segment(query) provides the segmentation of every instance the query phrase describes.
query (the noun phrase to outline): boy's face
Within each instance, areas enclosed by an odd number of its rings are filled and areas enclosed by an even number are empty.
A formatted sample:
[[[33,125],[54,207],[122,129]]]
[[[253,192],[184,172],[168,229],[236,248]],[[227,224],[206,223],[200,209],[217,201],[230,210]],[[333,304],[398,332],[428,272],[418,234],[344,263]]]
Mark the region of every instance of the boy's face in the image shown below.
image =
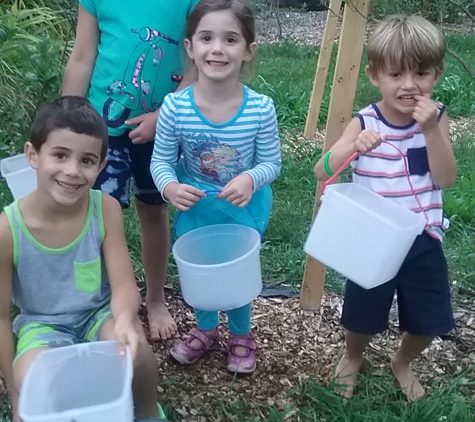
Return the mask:
[[[374,76],[367,68],[367,74],[372,84],[380,90],[382,97],[382,101],[386,114],[390,114],[405,121],[401,124],[406,124],[408,118],[412,118],[412,114],[417,104],[416,96],[423,96],[427,98],[431,98],[434,87],[438,80],[439,76],[434,68],[430,68],[426,70],[402,70],[393,68],[388,65],[385,70],[378,71]]]
[[[30,142],[25,145],[25,152],[31,166],[37,170],[38,186],[38,191],[48,194],[58,202],[64,205],[72,205],[82,198],[87,197],[88,192],[94,184],[99,173],[106,164],[106,160],[100,161],[102,143],[100,139],[88,135],[75,133],[68,129],[57,129],[50,133],[46,141],[41,147],[40,151],[36,151]]]

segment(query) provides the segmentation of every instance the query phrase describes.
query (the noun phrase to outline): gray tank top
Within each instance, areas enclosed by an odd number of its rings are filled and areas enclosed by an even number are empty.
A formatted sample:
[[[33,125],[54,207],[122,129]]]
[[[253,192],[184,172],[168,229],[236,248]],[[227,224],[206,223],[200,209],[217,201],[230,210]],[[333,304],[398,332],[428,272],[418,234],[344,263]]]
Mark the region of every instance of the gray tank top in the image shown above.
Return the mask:
[[[89,202],[86,221],[82,231],[74,241],[62,248],[49,248],[38,242],[29,231],[22,218],[17,201],[8,206],[4,209],[10,225],[13,237],[14,262],[13,283],[13,303],[19,307],[21,313],[13,320],[13,329],[16,334],[25,324],[36,322],[66,326],[79,326],[86,322],[92,312],[110,301],[110,287],[102,254],[102,245],[105,234],[102,212],[102,192],[91,190],[89,194]]]

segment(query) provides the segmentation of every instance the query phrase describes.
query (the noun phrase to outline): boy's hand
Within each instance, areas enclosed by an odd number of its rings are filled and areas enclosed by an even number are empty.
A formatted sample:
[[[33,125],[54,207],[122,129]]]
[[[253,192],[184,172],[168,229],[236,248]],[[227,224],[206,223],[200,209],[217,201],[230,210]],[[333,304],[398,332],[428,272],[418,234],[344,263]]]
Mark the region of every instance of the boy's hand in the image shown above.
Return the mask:
[[[248,173],[244,173],[235,177],[230,181],[226,184],[222,191],[217,197],[221,199],[226,199],[234,205],[241,207],[244,207],[248,204],[252,197],[254,185],[252,177]]]
[[[176,182],[172,182],[167,184],[165,188],[163,193],[166,198],[180,211],[187,211],[197,202],[202,198],[206,196],[204,192],[193,186],[185,184],[181,184]]]
[[[365,129],[360,133],[355,142],[355,147],[356,151],[359,151],[362,155],[373,150],[379,146],[384,140],[384,136],[378,132],[372,129]]]
[[[438,126],[438,109],[435,103],[429,98],[424,96],[416,95],[415,98],[417,101],[412,117],[416,120],[422,132],[424,132],[428,130]]]
[[[137,125],[137,127],[130,132],[129,136],[133,144],[143,144],[154,140],[156,129],[157,121],[159,113],[159,109],[154,112],[150,112],[133,118],[125,121],[125,124],[130,126]]]
[[[126,346],[130,346],[132,357],[134,360],[138,349],[139,340],[139,336],[134,325],[135,318],[123,317],[123,318],[119,317],[115,323],[114,327],[114,331],[116,339],[118,343],[120,355],[125,355],[126,351]]]

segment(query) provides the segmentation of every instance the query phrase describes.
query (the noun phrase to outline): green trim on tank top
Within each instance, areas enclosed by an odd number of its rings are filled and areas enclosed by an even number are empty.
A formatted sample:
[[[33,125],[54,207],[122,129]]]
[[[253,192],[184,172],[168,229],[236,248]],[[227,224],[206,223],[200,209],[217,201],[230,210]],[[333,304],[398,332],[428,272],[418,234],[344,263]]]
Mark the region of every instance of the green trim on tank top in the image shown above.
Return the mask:
[[[24,222],[17,202],[14,203],[14,211],[18,221],[19,226],[23,233],[33,245],[37,247],[41,251],[45,253],[54,254],[60,254],[69,252],[81,242],[87,234],[90,228],[91,224],[94,207],[94,191],[90,189],[89,194],[89,200],[87,214],[84,226],[79,235],[69,244],[63,247],[59,248],[51,248],[44,245],[39,242],[31,233],[26,226]]]
[[[9,207],[5,207],[4,210],[6,216],[9,223],[10,229],[12,234],[13,246],[13,263],[14,269],[16,269],[18,264],[19,252],[19,243],[18,234],[17,230],[15,230],[16,225],[15,222],[15,218],[12,209]],[[15,202],[19,202],[18,198]]]

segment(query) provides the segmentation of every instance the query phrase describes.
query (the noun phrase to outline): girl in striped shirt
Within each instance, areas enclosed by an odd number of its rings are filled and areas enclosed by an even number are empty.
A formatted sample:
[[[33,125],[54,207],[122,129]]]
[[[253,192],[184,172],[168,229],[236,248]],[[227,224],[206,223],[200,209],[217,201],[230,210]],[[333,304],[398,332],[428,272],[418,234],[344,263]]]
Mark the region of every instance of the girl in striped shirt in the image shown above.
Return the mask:
[[[198,69],[198,81],[186,89],[166,96],[160,112],[151,167],[152,176],[163,197],[182,212],[176,227],[177,236],[199,226],[228,222],[243,223],[235,212],[237,220],[225,212],[215,212],[212,201],[204,201],[207,191],[219,191],[214,203],[226,201],[236,207],[245,208],[244,215],[251,214],[261,233],[266,228],[270,213],[272,196],[269,184],[279,175],[281,166],[280,146],[274,105],[269,97],[257,93],[240,83],[240,73],[244,64],[252,61],[256,50],[254,18],[247,0],[201,0],[189,17],[185,43],[188,55]],[[230,332],[227,367],[231,372],[250,373],[256,369],[255,341],[251,331],[251,303],[227,312]],[[198,327],[191,330],[189,338],[174,346],[171,351],[172,356],[182,364],[190,364],[198,360],[205,352],[219,346],[218,313],[195,310]]]

